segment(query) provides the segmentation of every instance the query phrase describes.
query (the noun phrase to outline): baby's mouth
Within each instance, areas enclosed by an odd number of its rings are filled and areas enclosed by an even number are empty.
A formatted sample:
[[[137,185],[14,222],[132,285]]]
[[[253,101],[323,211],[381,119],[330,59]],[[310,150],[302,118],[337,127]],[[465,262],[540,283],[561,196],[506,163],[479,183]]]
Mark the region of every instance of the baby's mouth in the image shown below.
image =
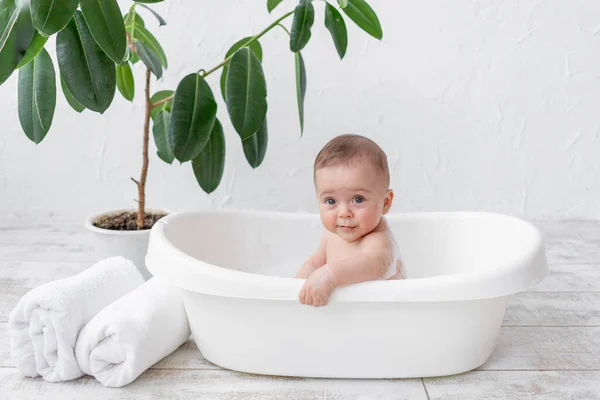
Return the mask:
[[[349,231],[357,227],[355,226],[350,226],[338,225],[338,228],[346,231]]]

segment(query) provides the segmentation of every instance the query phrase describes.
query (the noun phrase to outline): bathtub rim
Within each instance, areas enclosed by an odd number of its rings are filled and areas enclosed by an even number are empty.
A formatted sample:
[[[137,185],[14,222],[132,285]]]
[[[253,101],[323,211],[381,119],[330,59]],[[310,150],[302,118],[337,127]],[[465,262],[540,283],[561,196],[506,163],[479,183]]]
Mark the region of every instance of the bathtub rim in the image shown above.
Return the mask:
[[[481,211],[435,211],[427,212],[392,213],[387,216],[388,220],[471,218],[505,219],[530,231],[534,243],[526,254],[519,255],[511,262],[499,263],[495,269],[471,273],[462,273],[432,277],[389,281],[376,281],[362,282],[334,290],[329,302],[401,302],[464,301],[484,299],[506,296],[525,290],[537,283],[547,275],[548,269],[541,232],[532,224],[524,219],[504,214]],[[306,279],[272,276],[234,270],[209,263],[191,256],[178,248],[165,235],[166,226],[173,221],[191,216],[218,214],[241,215],[252,215],[260,217],[305,220],[319,218],[318,214],[241,209],[179,211],[162,218],[152,227],[146,259],[147,268],[155,276],[176,287],[187,290],[217,296],[248,299],[297,301],[299,292]]]

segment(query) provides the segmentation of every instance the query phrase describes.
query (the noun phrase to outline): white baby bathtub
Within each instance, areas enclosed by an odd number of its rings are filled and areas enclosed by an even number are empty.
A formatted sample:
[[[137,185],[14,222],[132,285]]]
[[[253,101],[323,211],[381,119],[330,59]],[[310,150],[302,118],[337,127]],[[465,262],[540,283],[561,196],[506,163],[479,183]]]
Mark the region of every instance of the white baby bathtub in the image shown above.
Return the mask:
[[[396,236],[409,277],[405,280],[365,282],[334,290],[328,306],[317,308],[300,304],[297,295],[305,280],[292,278],[305,259],[316,247],[322,230],[318,215],[251,211],[176,212],[162,219],[152,228],[146,261],[147,267],[154,276],[182,289],[193,337],[206,359],[224,368],[251,373],[284,376],[352,378],[401,378],[439,376],[461,373],[479,367],[491,354],[497,339],[509,296],[538,282],[548,272],[540,232],[528,222],[504,215],[474,212],[444,212],[389,215],[388,220]]]

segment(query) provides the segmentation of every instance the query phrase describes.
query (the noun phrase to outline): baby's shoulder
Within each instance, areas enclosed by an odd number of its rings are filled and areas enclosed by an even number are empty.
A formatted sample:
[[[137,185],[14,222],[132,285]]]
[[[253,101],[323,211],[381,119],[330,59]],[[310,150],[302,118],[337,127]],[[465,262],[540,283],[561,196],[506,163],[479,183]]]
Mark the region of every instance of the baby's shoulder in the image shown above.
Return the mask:
[[[393,251],[394,247],[394,241],[392,236],[385,230],[374,230],[363,237],[361,243],[361,247],[365,248],[369,248],[370,250],[377,249],[388,251]]]

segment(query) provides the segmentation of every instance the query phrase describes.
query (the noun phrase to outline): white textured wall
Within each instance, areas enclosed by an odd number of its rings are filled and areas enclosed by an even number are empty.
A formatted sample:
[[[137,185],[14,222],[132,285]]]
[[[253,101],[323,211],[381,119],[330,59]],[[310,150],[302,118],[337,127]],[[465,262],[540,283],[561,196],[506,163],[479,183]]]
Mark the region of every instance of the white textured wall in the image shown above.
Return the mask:
[[[436,210],[490,210],[533,218],[600,217],[600,4],[593,0],[548,0],[400,1],[370,0],[381,19],[385,37],[380,43],[349,24],[349,50],[343,62],[339,61],[328,32],[323,25],[323,4],[316,2],[316,26],[304,56],[308,71],[305,135],[300,139],[295,101],[293,60],[284,31],[275,29],[262,40],[268,89],[270,141],[266,161],[254,172],[245,161],[239,140],[228,121],[218,90],[219,73],[208,78],[220,102],[219,115],[226,128],[228,158],[223,183],[214,194],[206,196],[196,184],[189,164],[168,166],[156,157],[153,145],[148,188],[148,205],[172,210],[221,206],[284,210],[315,210],[311,165],[317,150],[333,135],[348,132],[362,133],[378,141],[388,153],[396,196],[395,211]],[[60,98],[52,129],[45,140],[37,147],[21,133],[16,110],[17,74],[0,88],[0,211],[28,211],[49,210],[78,216],[108,208],[133,206],[136,190],[129,177],[138,177],[141,157],[142,97],[143,66],[136,66],[136,102],[132,105],[117,94],[114,104],[103,116],[87,111],[79,116]],[[286,0],[270,17],[262,0],[167,1],[156,7],[170,23],[155,31],[169,56],[170,68],[153,89],[173,88],[186,73],[217,64],[233,41],[259,31],[297,2]],[[145,14],[146,25],[157,26],[150,16]],[[54,38],[49,45],[54,60]],[[124,10],[131,2],[121,0]]]

